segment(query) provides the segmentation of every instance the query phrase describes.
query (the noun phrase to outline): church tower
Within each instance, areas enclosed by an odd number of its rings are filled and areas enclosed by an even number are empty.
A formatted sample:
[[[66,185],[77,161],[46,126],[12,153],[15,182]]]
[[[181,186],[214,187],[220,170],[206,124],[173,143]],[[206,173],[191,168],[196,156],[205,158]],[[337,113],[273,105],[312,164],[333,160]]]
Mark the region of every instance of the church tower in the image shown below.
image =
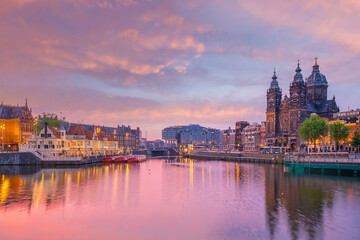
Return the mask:
[[[299,144],[298,139],[299,132],[297,131],[301,123],[305,120],[307,112],[307,106],[306,99],[307,91],[306,86],[301,72],[300,64],[298,60],[297,69],[296,67],[294,78],[290,86],[289,93],[290,91],[290,105],[289,116],[288,120],[284,120],[290,124],[288,125],[289,133],[288,142],[293,148]]]
[[[323,106],[327,99],[327,95],[328,83],[325,76],[320,73],[319,66],[317,63],[317,58],[315,58],[315,65],[314,63],[312,74],[306,79],[307,95],[307,100],[311,102],[314,107],[319,111]]]
[[[267,101],[266,122],[266,131],[267,145],[274,146],[278,144],[276,139],[280,129],[279,118],[279,113],[282,97],[282,92],[279,86],[277,79],[276,73],[274,70],[274,73],[270,87],[267,92]]]

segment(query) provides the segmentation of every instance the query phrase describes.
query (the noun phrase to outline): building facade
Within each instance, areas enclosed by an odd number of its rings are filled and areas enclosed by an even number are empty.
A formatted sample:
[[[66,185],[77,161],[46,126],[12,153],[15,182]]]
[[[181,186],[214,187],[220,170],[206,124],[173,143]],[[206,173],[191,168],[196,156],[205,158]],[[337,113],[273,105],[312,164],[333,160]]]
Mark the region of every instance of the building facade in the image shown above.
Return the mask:
[[[67,131],[62,123],[59,130],[58,130],[45,124],[45,126],[38,135],[34,135],[26,140],[26,149],[36,151],[46,157],[68,156],[75,157],[82,156],[80,157],[106,155],[112,155],[117,154],[123,151],[123,149],[118,147],[118,142],[113,135],[107,135],[101,132],[95,127],[91,130],[87,130],[81,125],[71,125]]]
[[[21,144],[25,144],[27,139],[34,134],[34,130],[33,125],[34,120],[31,109],[29,108],[26,99],[25,106],[17,106],[5,105],[1,102],[0,109],[0,130],[1,138],[0,147],[2,151],[18,151]]]
[[[223,148],[230,151],[234,151],[235,149],[235,130],[230,128],[222,131],[222,136]]]
[[[180,145],[189,144],[196,146],[209,147],[217,147],[222,148],[222,132],[218,129],[202,127],[202,126],[195,124],[185,126],[176,126],[168,127],[162,130],[162,138],[165,142],[165,146],[170,147],[175,147]]]
[[[262,125],[257,123],[255,123],[248,126],[244,129],[242,133],[244,136],[244,151],[249,152],[253,152],[258,151],[260,150],[261,134],[261,129]]]
[[[141,132],[140,128],[133,129],[129,126],[121,125],[116,126],[118,127],[97,126],[93,125],[76,123],[72,123],[64,122],[64,127],[67,131],[73,126],[80,126],[86,130],[87,131],[92,131],[96,130],[97,134],[101,134],[111,136],[109,135],[113,136],[118,143],[119,148],[123,149],[123,151],[128,153],[135,149],[136,149],[140,148],[140,144]]]
[[[300,138],[298,130],[304,120],[313,113],[315,113],[324,118],[331,119],[334,113],[339,112],[339,108],[337,105],[334,97],[330,100],[327,99],[327,95],[328,83],[325,76],[320,73],[318,62],[316,58],[311,75],[304,81],[301,72],[300,64],[298,63],[293,80],[290,85],[289,96],[285,95],[283,100],[282,97],[282,90],[280,89],[275,70],[270,87],[267,91],[266,129],[266,145],[271,147],[276,146],[297,150],[300,146]]]
[[[235,144],[236,150],[241,151],[243,151],[244,148],[242,139],[245,137],[242,138],[241,135],[244,128],[250,125],[250,123],[246,121],[237,121],[235,127]]]
[[[260,133],[260,148],[261,148],[266,146],[266,122],[262,122],[261,124]]]

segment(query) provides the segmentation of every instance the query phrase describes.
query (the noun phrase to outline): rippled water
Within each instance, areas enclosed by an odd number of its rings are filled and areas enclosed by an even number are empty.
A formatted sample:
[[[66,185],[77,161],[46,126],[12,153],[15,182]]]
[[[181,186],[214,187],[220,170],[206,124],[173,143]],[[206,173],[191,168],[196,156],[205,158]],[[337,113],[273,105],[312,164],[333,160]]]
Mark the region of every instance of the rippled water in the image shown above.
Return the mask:
[[[360,239],[360,178],[352,178],[300,175],[292,175],[284,171],[283,166],[278,165],[205,161],[153,159],[139,164],[122,164],[103,166],[91,166],[82,168],[52,169],[8,167],[0,167],[0,239],[7,239]]]

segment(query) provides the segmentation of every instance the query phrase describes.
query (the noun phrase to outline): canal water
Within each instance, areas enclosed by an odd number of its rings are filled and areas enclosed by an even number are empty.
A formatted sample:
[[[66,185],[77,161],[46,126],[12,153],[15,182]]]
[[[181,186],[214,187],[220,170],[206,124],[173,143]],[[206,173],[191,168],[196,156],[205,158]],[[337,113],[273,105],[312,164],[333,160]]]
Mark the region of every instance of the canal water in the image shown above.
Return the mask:
[[[120,164],[91,166],[80,168],[52,169],[9,167],[0,166],[0,239],[7,239],[195,239],[360,239],[360,178],[313,175],[294,175],[288,172],[280,165],[224,162],[220,161],[196,161],[176,158],[174,159],[152,159],[139,164]]]

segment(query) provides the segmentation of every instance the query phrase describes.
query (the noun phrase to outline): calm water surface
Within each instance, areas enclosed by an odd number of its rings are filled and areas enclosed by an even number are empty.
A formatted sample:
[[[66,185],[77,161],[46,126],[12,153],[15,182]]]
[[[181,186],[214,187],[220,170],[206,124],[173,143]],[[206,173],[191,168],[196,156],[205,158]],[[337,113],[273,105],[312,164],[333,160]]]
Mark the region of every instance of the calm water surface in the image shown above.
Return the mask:
[[[0,167],[0,239],[7,239],[360,239],[360,179],[353,178],[294,175],[285,172],[282,166],[278,165],[196,161],[175,159],[171,160],[158,159],[136,164],[125,164],[102,166],[91,166],[79,169],[52,169],[5,167]]]

